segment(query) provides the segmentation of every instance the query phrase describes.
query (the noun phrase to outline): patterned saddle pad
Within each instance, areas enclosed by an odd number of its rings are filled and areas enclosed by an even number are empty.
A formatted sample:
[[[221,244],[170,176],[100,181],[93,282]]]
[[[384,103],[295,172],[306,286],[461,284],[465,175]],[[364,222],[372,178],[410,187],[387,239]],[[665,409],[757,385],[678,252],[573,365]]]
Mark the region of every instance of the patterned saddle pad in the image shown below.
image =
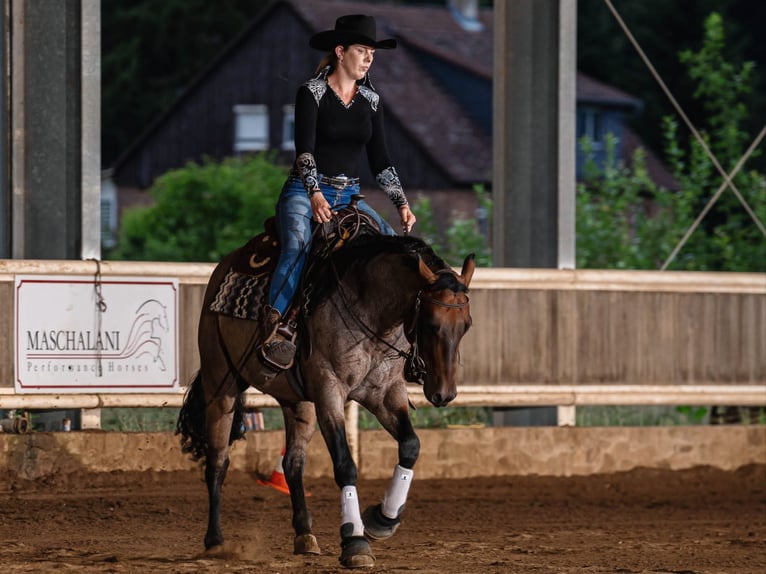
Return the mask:
[[[260,321],[264,320],[264,310],[268,303],[268,295],[272,275],[278,261],[280,249],[276,231],[275,217],[271,217],[264,222],[264,232],[254,237],[234,252],[232,265],[218,289],[216,296],[210,306],[210,310],[233,317]],[[316,260],[326,258],[329,252],[339,248],[359,235],[366,233],[380,233],[378,227],[370,217],[352,207],[347,207],[340,210],[332,222],[326,224],[321,233],[316,234],[307,263],[306,268],[311,270]],[[305,289],[299,289],[299,293],[304,293]]]
[[[279,256],[279,244],[277,238],[274,218],[270,217],[264,224],[264,232],[254,237],[234,252],[232,266],[218,288],[217,294],[210,306],[210,310],[240,319],[262,320],[263,310],[268,301],[268,293],[272,275]]]

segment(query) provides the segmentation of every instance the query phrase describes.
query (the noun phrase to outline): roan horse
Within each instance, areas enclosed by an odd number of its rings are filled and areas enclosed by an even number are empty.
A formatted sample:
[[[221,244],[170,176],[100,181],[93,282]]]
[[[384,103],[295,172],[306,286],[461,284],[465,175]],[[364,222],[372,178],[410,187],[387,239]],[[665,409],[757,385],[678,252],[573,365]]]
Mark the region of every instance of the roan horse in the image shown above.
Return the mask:
[[[303,472],[307,446],[318,425],[332,459],[335,480],[341,491],[341,564],[348,568],[373,566],[375,560],[368,541],[389,538],[399,526],[420,446],[409,416],[409,404],[405,378],[422,383],[427,401],[440,408],[455,399],[459,342],[472,323],[467,292],[475,267],[473,253],[466,258],[459,276],[423,241],[409,236],[390,237],[377,234],[363,235],[331,253],[312,280],[315,287],[304,310],[299,350],[294,367],[255,387],[276,398],[282,409],[285,423],[286,447],[283,464],[292,504],[295,554],[320,554],[303,488]],[[229,462],[228,453],[231,442],[242,436],[242,392],[257,379],[261,366],[253,349],[259,333],[258,322],[229,317],[209,309],[231,265],[234,252],[219,262],[208,283],[199,324],[200,370],[189,388],[179,418],[178,427],[184,450],[206,460],[205,476],[209,497],[209,517],[204,543],[208,551],[224,543],[220,522],[221,492]],[[357,470],[345,434],[344,404],[353,399],[370,411],[398,443],[398,464],[381,503],[360,512],[356,488]]]

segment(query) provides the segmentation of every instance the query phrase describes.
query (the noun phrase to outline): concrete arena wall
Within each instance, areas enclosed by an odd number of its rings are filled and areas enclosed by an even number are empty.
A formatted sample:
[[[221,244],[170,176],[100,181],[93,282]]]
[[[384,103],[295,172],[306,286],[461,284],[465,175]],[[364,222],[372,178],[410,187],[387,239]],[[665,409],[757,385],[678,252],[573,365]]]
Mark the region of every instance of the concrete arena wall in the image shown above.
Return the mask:
[[[620,472],[640,467],[680,470],[697,466],[710,466],[730,471],[748,464],[766,464],[766,426],[685,426],[681,427],[516,427],[438,430],[420,430],[421,456],[416,469],[417,478],[465,478],[481,476],[524,475],[570,476]],[[170,472],[196,469],[198,465],[180,452],[179,438],[172,433],[71,432],[67,433],[33,433],[25,435],[0,434],[0,468],[5,468],[7,478],[36,480],[79,472]],[[248,432],[246,440],[235,443],[231,455],[231,468],[268,476],[277,462],[284,440],[282,431]],[[360,436],[360,476],[369,479],[388,478],[396,461],[397,445],[384,431],[361,431]],[[332,477],[331,462],[319,433],[310,444],[306,477]]]

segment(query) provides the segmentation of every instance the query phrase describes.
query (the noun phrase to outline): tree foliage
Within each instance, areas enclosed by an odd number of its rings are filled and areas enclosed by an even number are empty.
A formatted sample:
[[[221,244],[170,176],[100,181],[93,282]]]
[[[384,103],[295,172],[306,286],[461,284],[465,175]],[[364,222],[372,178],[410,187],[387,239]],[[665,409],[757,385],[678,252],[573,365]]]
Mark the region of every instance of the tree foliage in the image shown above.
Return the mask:
[[[615,158],[616,140],[610,133],[605,140],[606,159],[601,170],[597,167],[592,155],[591,142],[586,138],[580,142],[587,157],[584,180],[577,185],[576,238],[576,255],[578,268],[656,269],[662,264],[662,258],[672,251],[671,239],[674,235],[671,231],[683,218],[671,208],[672,198],[671,193],[656,186],[648,175],[644,153],[640,150],[633,156],[632,166],[626,166]]]
[[[704,101],[693,97],[695,81],[687,74],[687,67],[677,56],[678,46],[700,46],[704,40],[704,21],[711,12],[716,11],[723,17],[727,38],[725,57],[732,61],[766,61],[766,36],[760,32],[766,13],[766,3],[745,0],[612,0],[613,5],[676,98],[695,122],[705,114]],[[633,118],[631,126],[654,151],[661,151],[663,145],[662,132],[658,130],[662,117],[673,112],[672,107],[603,0],[578,0],[577,60],[578,70],[632,94],[640,94],[644,106],[639,117]],[[750,111],[745,127],[750,131],[761,129],[766,117],[766,74],[754,79],[754,89],[741,101]]]
[[[150,207],[129,209],[123,216],[118,249],[109,256],[114,259],[172,261],[217,261],[223,256],[263,230],[263,222],[273,214],[278,196],[287,174],[287,169],[276,165],[266,153],[242,158],[230,158],[217,163],[207,159],[202,165],[190,163],[183,168],[167,172],[156,180],[149,192],[156,202]]]
[[[455,267],[461,267],[466,254],[475,253],[477,266],[492,266],[491,248],[488,241],[489,230],[480,230],[477,218],[460,213],[455,214],[442,233],[434,219],[432,207],[429,198],[422,198],[413,204],[412,209],[418,219],[417,226],[417,234],[432,246],[437,253],[449,264]],[[492,218],[492,202],[488,192],[478,184],[474,189],[483,220],[489,222]]]
[[[645,269],[658,269],[716,192],[723,180],[702,145],[690,134],[682,138],[677,119],[669,116],[663,120],[666,159],[680,187],[677,192],[659,188],[647,177],[644,158],[639,151],[630,167],[619,163],[613,155],[614,142],[607,140],[608,160],[600,172],[590,161],[584,181],[577,188],[577,267]],[[700,134],[725,171],[729,174],[754,138],[743,129],[748,111],[741,101],[752,89],[753,64],[748,62],[737,66],[724,57],[725,39],[722,18],[713,12],[705,21],[704,42],[699,51],[684,50],[679,57],[693,83],[693,97],[699,100],[707,113]],[[766,240],[758,227],[731,190],[725,189],[669,268],[673,269],[729,271],[763,271],[766,267]],[[766,180],[756,169],[741,171],[733,179],[735,185],[761,222],[766,221]],[[581,142],[587,154],[589,143]]]

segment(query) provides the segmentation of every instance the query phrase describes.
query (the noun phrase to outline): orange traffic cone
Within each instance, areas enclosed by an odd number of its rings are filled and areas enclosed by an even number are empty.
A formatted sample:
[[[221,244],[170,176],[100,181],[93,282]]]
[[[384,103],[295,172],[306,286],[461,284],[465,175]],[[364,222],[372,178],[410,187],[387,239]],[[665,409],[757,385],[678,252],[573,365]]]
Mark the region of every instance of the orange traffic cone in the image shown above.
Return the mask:
[[[284,446],[270,478],[266,480],[257,479],[257,483],[264,486],[269,486],[285,494],[290,494],[289,487],[286,482],[283,466],[283,460],[285,453],[285,448]],[[311,496],[311,492],[307,491],[304,491],[307,497]]]
[[[265,486],[269,486],[285,494],[289,494],[290,492],[284,476],[283,461],[285,450],[284,446],[283,448],[276,465],[269,479],[265,480],[258,479],[257,483]]]

